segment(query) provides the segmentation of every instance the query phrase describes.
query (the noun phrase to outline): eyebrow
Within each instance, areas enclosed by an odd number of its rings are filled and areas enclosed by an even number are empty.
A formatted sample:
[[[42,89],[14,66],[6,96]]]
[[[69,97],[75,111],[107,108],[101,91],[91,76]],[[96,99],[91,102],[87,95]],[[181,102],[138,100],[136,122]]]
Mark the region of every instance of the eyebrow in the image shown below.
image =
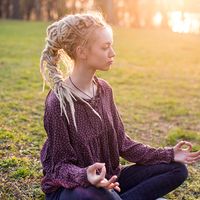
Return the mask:
[[[112,44],[112,42],[106,42],[103,44]]]

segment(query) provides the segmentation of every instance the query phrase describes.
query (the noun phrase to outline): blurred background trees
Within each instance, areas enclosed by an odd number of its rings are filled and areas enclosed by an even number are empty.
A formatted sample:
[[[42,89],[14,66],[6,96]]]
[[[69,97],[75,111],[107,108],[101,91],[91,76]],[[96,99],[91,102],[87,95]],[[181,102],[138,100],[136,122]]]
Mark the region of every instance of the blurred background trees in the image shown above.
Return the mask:
[[[98,10],[102,12],[109,23],[116,25],[132,27],[146,27],[150,28],[155,27],[159,27],[170,28],[175,31],[180,32],[187,32],[189,28],[191,32],[200,33],[200,0],[129,0],[0,0],[0,18],[14,19],[33,20],[54,20],[58,19],[67,14],[72,13],[81,12],[87,10]]]

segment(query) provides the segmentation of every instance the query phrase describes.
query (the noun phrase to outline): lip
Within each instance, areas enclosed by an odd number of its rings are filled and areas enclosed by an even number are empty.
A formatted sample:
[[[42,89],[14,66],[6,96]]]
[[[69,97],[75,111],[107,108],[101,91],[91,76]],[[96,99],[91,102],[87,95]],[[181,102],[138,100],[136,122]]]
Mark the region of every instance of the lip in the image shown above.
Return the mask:
[[[113,62],[114,61],[109,61],[108,64],[112,64]]]

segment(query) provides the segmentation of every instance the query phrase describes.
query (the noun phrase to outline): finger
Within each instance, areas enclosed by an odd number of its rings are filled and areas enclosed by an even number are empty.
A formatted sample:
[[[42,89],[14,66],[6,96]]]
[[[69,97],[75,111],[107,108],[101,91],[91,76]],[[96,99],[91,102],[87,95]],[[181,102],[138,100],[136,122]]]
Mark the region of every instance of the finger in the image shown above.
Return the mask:
[[[116,185],[112,184],[113,185],[115,186],[113,186],[106,189],[111,189],[109,190],[113,189],[117,190],[119,193],[121,191],[121,187],[120,189],[119,185]]]
[[[114,187],[119,185],[119,183],[118,182],[112,183],[109,184],[107,179],[105,177],[103,181],[102,179],[96,186],[101,187],[103,187],[107,189],[111,189],[114,188]]]
[[[195,162],[200,159],[200,156],[195,156],[197,157],[187,157],[186,160],[189,161],[195,161]]]
[[[176,150],[177,149],[181,148],[182,145],[186,143],[183,141],[178,142],[175,146]]]
[[[192,162],[196,160],[193,158],[186,158],[187,163],[188,162]]]
[[[178,148],[180,148],[184,145],[188,146],[188,148],[184,150],[189,150],[189,152],[192,148],[192,144],[190,142],[184,141],[180,141],[176,146]]]
[[[121,188],[118,186],[116,186],[113,188],[119,192],[121,191]]]
[[[96,186],[99,187],[105,187],[106,183],[107,184],[108,181],[105,177],[103,180],[97,181]]]
[[[100,172],[99,179],[100,181],[104,179],[106,174],[106,167],[104,165],[102,168],[101,174]]]
[[[103,187],[107,188],[108,189],[114,188],[116,186],[114,185],[119,185],[119,183],[117,182],[115,182],[117,178],[117,176],[115,175],[111,177],[110,180],[105,181],[107,182],[102,182],[101,180],[101,186],[103,183]]]
[[[117,186],[119,186],[119,183],[117,182],[113,183],[112,183],[106,187],[109,189],[111,189]]]
[[[196,152],[190,153],[189,156],[194,157],[199,156],[200,155],[200,151],[198,151]]]
[[[115,175],[111,177],[108,181],[106,185],[106,186],[110,185],[110,184],[115,182],[117,178],[117,176]]]
[[[185,160],[184,163],[187,164],[192,164],[196,162],[194,161],[189,161]]]
[[[105,166],[105,163],[98,163],[98,162],[88,167],[88,172],[92,172],[91,173],[97,169],[101,168],[100,169],[104,166]]]
[[[184,141],[184,142],[181,146],[180,148],[184,149],[182,150],[191,151],[192,149],[192,144],[190,142]],[[188,148],[181,148],[185,145],[186,146],[188,146]]]
[[[200,155],[193,156],[195,155],[191,156],[193,155],[188,155],[187,158],[192,159],[198,159],[200,156]]]
[[[175,146],[179,148],[184,144],[185,144],[185,141],[182,141],[178,142],[179,143]]]
[[[120,192],[121,190],[119,186],[119,183],[118,182],[112,183],[108,185],[107,184],[106,182],[107,187],[106,185],[105,187],[105,182],[107,181],[102,182],[102,180],[98,185],[98,187],[103,187],[107,189],[113,189],[113,188],[118,191]]]
[[[189,154],[188,154],[186,158],[187,159],[199,159],[200,158],[200,154],[193,155]]]
[[[186,161],[183,163],[188,164],[192,164],[192,162]]]
[[[115,186],[115,184],[113,183],[110,184],[105,186],[105,188],[109,189],[113,189]]]
[[[185,141],[185,144],[183,144],[189,147],[184,150],[191,151],[192,149],[192,144],[189,142]]]

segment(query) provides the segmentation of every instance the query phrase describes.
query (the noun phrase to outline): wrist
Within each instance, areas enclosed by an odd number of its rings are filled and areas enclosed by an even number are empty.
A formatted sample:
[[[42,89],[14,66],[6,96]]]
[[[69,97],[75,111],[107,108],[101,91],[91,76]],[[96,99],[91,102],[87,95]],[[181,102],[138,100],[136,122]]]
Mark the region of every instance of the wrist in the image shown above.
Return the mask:
[[[169,159],[169,163],[170,162],[176,161],[174,160],[175,158],[175,152],[174,147],[165,147],[165,148],[167,151],[167,155]]]

